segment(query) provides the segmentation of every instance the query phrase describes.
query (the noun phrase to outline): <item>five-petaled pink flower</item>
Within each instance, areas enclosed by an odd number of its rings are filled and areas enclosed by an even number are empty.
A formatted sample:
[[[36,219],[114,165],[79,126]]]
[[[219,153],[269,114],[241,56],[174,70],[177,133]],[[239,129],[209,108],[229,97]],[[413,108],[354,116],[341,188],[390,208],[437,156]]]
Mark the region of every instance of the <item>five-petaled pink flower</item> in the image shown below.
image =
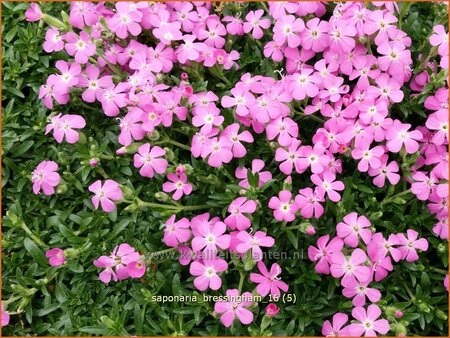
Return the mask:
[[[35,169],[32,174],[33,192],[38,195],[42,189],[45,195],[51,195],[55,193],[55,188],[60,182],[60,175],[56,172],[58,168],[58,164],[53,161],[41,161]]]
[[[222,259],[218,258],[205,258],[202,262],[198,261],[192,261],[189,272],[194,276],[198,276],[194,280],[194,285],[197,289],[201,291],[205,291],[208,287],[212,290],[217,290],[222,286],[222,281],[218,274],[218,273],[226,271],[228,269],[228,265],[226,261]]]
[[[360,336],[364,334],[366,336],[376,336],[377,331],[380,335],[385,335],[390,329],[388,321],[385,319],[378,319],[381,314],[381,310],[376,304],[372,304],[368,306],[367,310],[361,306],[355,307],[352,311],[352,316],[359,322],[350,324],[346,329],[349,336]]]
[[[298,209],[297,205],[292,199],[292,193],[287,190],[283,190],[279,192],[279,197],[274,196],[270,198],[269,204],[269,208],[274,209],[274,216],[276,220],[281,221],[285,221],[290,222],[295,219],[295,214]]]
[[[89,191],[95,194],[92,198],[92,203],[97,210],[100,204],[102,208],[105,212],[111,212],[116,209],[115,201],[120,201],[123,197],[122,191],[118,183],[110,179],[107,179],[103,184],[99,179],[89,186]]]
[[[288,285],[282,281],[278,277],[281,273],[281,268],[276,262],[272,265],[269,272],[263,261],[259,261],[257,265],[259,270],[261,274],[255,273],[250,273],[250,280],[253,282],[258,284],[255,291],[263,297],[267,296],[270,292],[271,297],[279,297],[281,293],[280,289],[285,292],[289,291],[288,290]]]
[[[230,229],[234,230],[236,229],[241,230],[245,230],[251,227],[251,220],[243,214],[251,214],[256,211],[257,205],[255,201],[249,200],[245,197],[239,197],[230,203],[228,210],[230,215],[225,218],[224,222]]]
[[[192,191],[192,185],[187,182],[187,177],[185,173],[181,173],[178,175],[175,173],[170,173],[166,176],[170,181],[163,184],[163,192],[171,192],[175,191],[172,196],[173,200],[178,200],[184,195],[189,195]]]
[[[236,317],[237,317],[242,324],[250,324],[253,320],[253,313],[246,308],[253,304],[253,295],[249,292],[245,292],[241,295],[239,295],[239,291],[236,289],[228,289],[226,292],[227,301],[220,301],[215,303],[214,310],[216,312],[220,315],[220,319],[222,323],[225,327],[230,327],[233,323]]]
[[[134,166],[137,168],[141,168],[139,172],[142,176],[152,178],[155,172],[159,174],[164,174],[168,166],[168,163],[166,159],[162,158],[165,155],[166,151],[158,146],[151,147],[150,144],[147,143],[142,145],[138,148],[138,152],[134,156]]]

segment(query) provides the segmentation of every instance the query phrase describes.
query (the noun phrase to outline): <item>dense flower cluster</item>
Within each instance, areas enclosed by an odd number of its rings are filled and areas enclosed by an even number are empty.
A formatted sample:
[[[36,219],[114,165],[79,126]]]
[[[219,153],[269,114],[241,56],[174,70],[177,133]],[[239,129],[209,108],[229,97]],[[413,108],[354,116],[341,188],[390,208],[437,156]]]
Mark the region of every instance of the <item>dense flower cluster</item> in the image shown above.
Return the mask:
[[[224,283],[222,274],[232,265],[222,256],[226,253],[236,255],[250,272],[257,264],[258,272],[251,272],[248,279],[255,285],[255,294],[277,298],[290,287],[280,279],[282,270],[279,264],[265,265],[262,249],[273,247],[276,242],[269,232],[252,229],[252,213],[269,206],[276,221],[287,223],[299,219],[322,218],[326,201],[340,202],[344,188],[342,157],[352,158],[357,164],[357,170],[373,178],[373,185],[380,188],[398,183],[402,177],[409,182],[411,192],[427,204],[437,221],[433,230],[441,239],[448,240],[448,88],[442,87],[423,101],[428,116],[424,126],[415,127],[390,114],[390,106],[405,99],[404,85],[419,93],[430,79],[428,70],[413,74],[410,48],[412,41],[397,25],[396,4],[375,2],[370,8],[359,2],[336,4],[330,17],[326,15],[326,5],[320,2],[268,2],[268,11],[259,9],[242,16],[221,16],[213,13],[209,2],[130,3],[122,2],[116,4],[72,2],[69,18],[71,27],[42,13],[34,3],[25,15],[29,21],[43,20],[50,24],[44,45],[46,52],[64,51],[72,58],[56,63],[57,73],[51,75],[40,89],[39,96],[46,107],[52,110],[68,103],[78,93],[86,104],[98,103],[107,118],[117,117],[119,156],[132,154],[137,174],[150,179],[158,175],[167,175],[161,189],[177,202],[194,191],[186,167],[172,161],[156,136],[179,120],[195,130],[188,148],[193,158],[199,158],[213,168],[220,168],[235,159],[246,159],[249,167],[239,166],[235,171],[236,182],[242,189],[242,195],[230,202],[223,220],[207,212],[188,219],[170,216],[164,225],[163,242],[180,253],[180,264],[189,266],[195,288],[200,291],[220,289]],[[308,247],[308,255],[318,273],[327,274],[340,279],[345,297],[352,298],[354,322],[348,323],[348,314],[337,313],[323,325],[323,335],[385,335],[390,328],[377,303],[383,296],[371,283],[383,280],[400,260],[411,262],[419,259],[418,252],[427,250],[429,243],[410,228],[405,233],[385,234],[364,215],[350,212],[329,233],[319,237],[316,246]],[[239,69],[240,54],[227,41],[248,34],[259,43],[264,40],[263,57],[286,66],[277,76],[243,73],[239,81],[229,85],[229,92],[221,97],[208,90],[195,92],[189,78],[201,68],[208,68],[215,77],[224,78],[223,71]],[[100,280],[104,283],[143,276],[146,270],[145,258],[127,244],[121,244],[108,256],[102,256],[93,263],[102,270]],[[267,140],[279,169],[287,177],[282,190],[270,198],[267,206],[245,194],[248,188],[261,188],[273,179],[263,160],[252,158],[246,147],[258,139]],[[228,297],[249,296],[241,301],[219,301],[213,309],[227,328],[237,318],[243,325],[253,322],[251,293],[240,289],[226,289]],[[87,125],[81,115],[53,113],[44,133],[52,133],[57,142],[77,143],[82,137],[79,131]],[[111,213],[124,198],[121,185],[110,179],[94,181],[89,187],[94,207]],[[448,32],[439,24],[428,41],[437,49],[422,64],[436,72],[448,68]],[[57,163],[44,160],[33,173],[33,192],[52,195],[60,181]],[[323,122],[308,142],[302,138],[302,125],[293,119],[299,115]],[[63,251],[50,251],[46,254],[55,267],[65,262]],[[156,42],[151,46],[140,43],[137,38],[143,33],[152,35]],[[292,180],[301,177],[306,187],[292,192]],[[182,67],[187,71],[177,78],[170,72]],[[279,311],[272,306],[266,309],[267,316],[275,316]],[[223,111],[232,111],[234,120],[227,119]],[[433,64],[430,57],[440,56],[439,65]],[[307,233],[314,236],[316,230],[309,225]],[[408,164],[407,157],[415,159]]]

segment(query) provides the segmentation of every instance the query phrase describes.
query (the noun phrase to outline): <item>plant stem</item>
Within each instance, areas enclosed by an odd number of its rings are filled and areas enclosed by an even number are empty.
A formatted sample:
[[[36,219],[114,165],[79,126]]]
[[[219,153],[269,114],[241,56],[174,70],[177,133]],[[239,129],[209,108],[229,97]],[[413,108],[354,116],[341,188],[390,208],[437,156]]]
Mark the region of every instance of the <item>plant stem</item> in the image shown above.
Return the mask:
[[[211,206],[205,204],[203,205],[183,206],[182,205],[178,206],[165,204],[155,203],[149,202],[145,202],[141,200],[138,200],[138,205],[140,206],[144,206],[154,208],[164,209],[177,211],[186,210],[194,210],[205,209],[209,209]]]
[[[241,270],[239,271],[240,275],[239,285],[238,288],[239,294],[241,294],[242,289],[245,277],[245,272]]]
[[[442,274],[447,275],[449,272],[445,270],[432,267],[430,267],[431,270]]]
[[[46,245],[42,240],[33,233],[25,223],[22,219],[21,221],[20,226],[34,242],[40,246],[45,247]]]
[[[192,149],[190,147],[178,142],[171,139],[164,139],[164,140],[154,143],[157,144],[161,144],[168,143],[176,146],[189,151]]]
[[[382,201],[381,201],[380,205],[383,205],[392,201],[397,198],[407,194],[411,192],[410,189],[408,189],[402,192],[385,199]]]

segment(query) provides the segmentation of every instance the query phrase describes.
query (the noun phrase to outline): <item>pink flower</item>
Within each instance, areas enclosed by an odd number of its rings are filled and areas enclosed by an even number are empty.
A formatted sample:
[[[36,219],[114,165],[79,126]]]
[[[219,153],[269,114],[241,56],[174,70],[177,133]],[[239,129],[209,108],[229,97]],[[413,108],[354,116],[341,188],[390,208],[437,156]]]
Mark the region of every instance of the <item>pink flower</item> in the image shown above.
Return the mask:
[[[108,179],[102,184],[100,180],[96,181],[88,187],[89,191],[95,194],[92,198],[92,203],[97,210],[100,203],[102,208],[106,212],[111,212],[116,209],[116,204],[112,201],[120,201],[123,197],[121,189],[118,183],[113,180]]]
[[[10,317],[9,313],[5,310],[3,304],[1,304],[1,326],[3,327],[8,325],[10,321]]]
[[[351,336],[360,336],[364,334],[366,336],[376,336],[377,331],[380,335],[385,335],[390,329],[388,321],[385,319],[378,319],[381,314],[381,310],[376,304],[372,304],[368,306],[367,310],[360,306],[356,307],[352,310],[352,316],[359,322],[350,324],[347,328],[347,333]]]
[[[398,75],[400,76],[403,74],[405,67],[408,67],[412,64],[411,53],[410,51],[405,49],[405,44],[398,42],[386,42],[378,46],[377,50],[379,54],[384,55],[378,58],[379,68],[383,71],[387,71],[390,75],[394,76]]]
[[[282,162],[279,167],[282,172],[287,175],[290,175],[295,167],[296,172],[301,173],[306,170],[307,164],[301,161],[302,152],[300,147],[301,141],[296,139],[292,139],[289,145],[288,144],[287,150],[283,148],[277,148],[275,155],[275,160],[278,162]]]
[[[301,44],[304,49],[310,49],[316,53],[324,51],[329,45],[329,38],[328,34],[329,30],[329,23],[326,21],[322,21],[318,18],[313,18],[306,22],[306,26],[301,35],[302,40]]]
[[[288,146],[292,143],[293,139],[297,139],[299,131],[297,123],[288,117],[284,118],[278,117],[277,119],[270,121],[266,128],[266,135],[269,140],[273,140],[278,135],[278,143],[282,146]]]
[[[225,40],[222,36],[226,36],[226,31],[225,27],[216,16],[211,16],[206,19],[204,27],[200,28],[197,33],[198,39],[203,41],[206,45],[210,47],[221,48],[225,45]]]
[[[221,100],[221,105],[225,108],[236,107],[236,114],[240,116],[247,116],[249,112],[249,107],[253,105],[255,101],[254,96],[248,91],[243,88],[232,88],[231,91],[232,97],[230,96],[224,95]]]
[[[35,3],[31,3],[29,8],[25,11],[25,17],[27,21],[32,22],[38,21],[42,19],[43,15],[43,14],[39,5]]]
[[[65,115],[61,117],[61,113],[51,118],[51,123],[46,126],[46,134],[53,130],[53,135],[58,143],[62,142],[65,137],[66,141],[70,144],[76,143],[79,139],[79,133],[73,129],[79,129],[84,128],[86,124],[85,120],[82,116],[69,114]]]
[[[63,265],[66,261],[65,255],[63,250],[59,248],[54,248],[46,251],[45,255],[49,260],[49,264],[52,266],[59,266]]]
[[[175,247],[179,246],[179,244],[187,242],[191,237],[190,223],[187,218],[183,218],[175,222],[175,215],[173,215],[164,223],[164,233],[163,240],[166,245],[170,247]]]
[[[324,208],[320,203],[325,201],[321,194],[318,191],[316,187],[315,189],[309,188],[299,189],[299,194],[295,198],[295,203],[300,210],[300,214],[305,218],[311,218],[313,217],[318,219],[322,216],[324,212]]]
[[[97,97],[99,101],[101,98],[102,90],[115,86],[112,80],[112,76],[108,75],[100,77],[100,70],[98,67],[88,64],[84,72],[83,76],[81,76],[79,81],[79,85],[87,89],[82,93],[82,99],[86,102],[93,103]]]
[[[424,251],[428,251],[428,241],[424,238],[417,239],[419,233],[411,229],[407,229],[407,238],[403,233],[397,234],[397,238],[400,246],[399,248],[402,254],[402,258],[409,262],[417,261],[419,258],[416,250]]]
[[[413,177],[413,182],[411,186],[411,192],[413,192],[419,200],[423,200],[424,201],[428,199],[432,191],[436,188],[438,181],[434,174],[432,172],[428,177],[423,171],[418,171],[413,174],[412,179]]]
[[[116,34],[120,38],[125,40],[128,36],[128,32],[135,37],[141,33],[142,29],[139,23],[142,21],[143,14],[138,10],[134,9],[131,2],[118,2],[115,4],[116,10],[116,14],[112,17],[107,20],[107,25],[110,30]]]
[[[292,15],[287,15],[277,20],[273,29],[273,40],[279,45],[283,45],[287,40],[287,45],[291,48],[295,48],[299,46],[301,42],[301,37],[300,33],[304,30],[305,26],[303,20]]]
[[[309,69],[303,68],[298,72],[289,77],[289,82],[290,86],[289,87],[291,91],[292,97],[297,100],[302,100],[308,97],[312,98],[316,96],[319,92],[319,88],[317,85],[318,81],[312,74],[314,69]]]
[[[342,252],[338,251],[333,253],[331,257],[332,263],[330,267],[330,270],[333,277],[338,278],[342,277],[342,282],[346,283],[356,279],[357,281],[365,283],[371,279],[370,268],[367,266],[363,265],[366,261],[367,257],[364,251],[356,247],[353,251],[349,259]]]
[[[449,36],[447,32],[445,31],[445,27],[442,25],[437,25],[433,27],[434,34],[431,35],[429,39],[431,45],[434,46],[438,46],[438,53],[443,56],[448,55],[448,44]]]
[[[128,90],[129,84],[121,82],[117,86],[104,89],[101,93],[97,98],[101,103],[103,111],[104,111],[105,115],[110,116],[115,116],[119,114],[119,108],[125,107],[127,103],[126,98],[126,93],[123,93]]]
[[[64,48],[64,42],[62,38],[61,33],[55,28],[52,27],[47,30],[45,37],[45,41],[43,45],[43,49],[48,53],[50,53],[63,50]]]
[[[449,278],[448,274],[447,274],[444,279],[444,282],[443,283],[448,293],[449,280]]]
[[[344,240],[345,244],[351,247],[355,248],[358,246],[359,238],[360,236],[362,238],[365,244],[369,244],[371,239],[372,233],[370,229],[371,224],[369,220],[364,216],[358,216],[356,212],[352,212],[343,218],[344,222],[338,223],[336,227],[337,235]]]
[[[275,300],[281,294],[280,289],[285,292],[289,291],[288,290],[288,285],[279,279],[281,278],[277,277],[281,274],[281,270],[280,266],[276,263],[272,265],[269,272],[263,261],[258,261],[258,268],[261,274],[253,273],[250,274],[250,280],[258,285],[256,288],[256,292],[263,297],[267,296],[270,292],[272,298],[273,296]]]
[[[404,97],[404,93],[401,89],[401,82],[397,80],[398,79],[394,77],[390,78],[388,74],[383,73],[375,79],[375,83],[376,83],[378,87],[373,86],[369,86],[367,94],[376,98],[380,97],[384,99],[389,99],[392,101],[397,103],[402,101]]]
[[[67,104],[69,100],[69,96],[68,87],[60,85],[60,79],[57,75],[53,74],[48,77],[45,85],[42,85],[39,89],[39,97],[43,102],[45,106],[49,109],[53,109],[53,103],[52,99],[55,99],[56,102],[61,105]]]
[[[93,3],[89,3],[81,1],[75,1],[70,3],[70,10],[69,21],[71,25],[79,29],[83,29],[85,25],[90,27],[97,23],[99,19],[99,15],[97,14],[95,5]]]
[[[222,259],[218,258],[210,259],[204,259],[202,263],[198,261],[192,262],[190,268],[190,272],[193,276],[197,276],[194,280],[194,285],[197,289],[201,291],[205,291],[208,287],[212,290],[217,290],[222,286],[222,281],[218,274],[219,273],[228,270],[228,265],[226,261]]]
[[[192,119],[192,125],[196,127],[202,127],[201,131],[208,134],[212,130],[213,126],[221,126],[224,120],[224,117],[220,115],[219,109],[197,109]]]
[[[313,174],[319,174],[323,172],[329,163],[329,158],[325,154],[325,148],[321,142],[317,142],[319,143],[314,144],[314,147],[308,146],[304,146],[300,148],[301,156],[298,166],[295,170],[299,173],[303,173],[309,166]]]
[[[202,157],[206,158],[209,154],[208,163],[211,167],[217,168],[220,167],[224,163],[228,163],[232,160],[233,154],[231,150],[232,145],[228,138],[222,137],[219,138],[215,137],[209,141],[205,146],[202,152]]]
[[[159,174],[164,174],[168,166],[168,163],[166,159],[162,158],[165,155],[166,151],[158,146],[151,147],[150,144],[147,143],[142,145],[138,148],[138,152],[134,156],[134,166],[137,168],[141,168],[139,172],[142,176],[152,178],[155,172]]]
[[[330,273],[331,258],[334,252],[340,252],[342,249],[344,244],[342,240],[338,237],[333,237],[329,243],[329,235],[325,235],[320,237],[317,241],[317,248],[312,245],[308,247],[308,256],[310,260],[314,262],[318,261],[315,267],[315,271],[319,273],[328,274]]]
[[[258,188],[260,188],[267,182],[272,179],[272,175],[270,171],[260,171],[264,168],[265,162],[259,159],[253,159],[252,162],[252,167],[251,172],[253,175],[258,174],[259,179],[258,184]],[[247,178],[247,171],[250,170],[243,167],[238,167],[235,172],[235,176],[241,180],[238,185],[244,188],[248,188],[250,185]]]
[[[187,177],[185,173],[182,173],[179,175],[170,172],[167,176],[170,182],[165,182],[163,185],[163,192],[170,192],[175,191],[172,197],[175,200],[179,200],[183,195],[190,195],[192,191],[192,185],[187,182]],[[159,169],[162,169],[163,165],[161,162],[159,165]],[[157,154],[163,154],[158,152],[153,156],[163,156]],[[156,172],[156,168],[154,168]]]
[[[374,288],[369,288],[367,283],[361,283],[354,280],[347,280],[345,283],[343,280],[342,284],[344,288],[343,291],[343,295],[348,298],[353,298],[352,303],[355,306],[364,306],[366,302],[366,296],[370,301],[370,302],[374,303],[378,302],[381,298],[381,292]]]
[[[127,268],[128,274],[130,278],[140,278],[145,274],[146,270],[146,266],[144,261],[140,260],[136,261],[134,261],[127,264]]]
[[[373,273],[375,282],[378,282],[386,278],[389,272],[393,270],[393,267],[390,256],[386,256],[387,252],[381,248],[370,244],[367,248],[368,255],[370,259],[371,263],[371,272]]]
[[[426,122],[426,127],[430,130],[434,130],[435,132],[433,137],[432,142],[437,145],[448,144],[449,136],[449,128],[448,113],[445,109],[441,109],[429,115]]]
[[[376,146],[370,150],[368,145],[363,148],[356,148],[351,152],[353,159],[360,159],[360,162],[358,164],[358,170],[361,172],[366,172],[369,170],[369,166],[374,169],[378,169],[381,165],[381,161],[380,159],[385,152],[383,146]]]
[[[115,281],[122,280],[131,277],[128,269],[128,265],[134,262],[141,262],[141,257],[139,253],[135,251],[135,249],[128,244],[125,243],[115,247],[109,256],[102,256],[92,262],[96,267],[106,269],[99,274],[99,278],[103,283],[108,284],[112,279]],[[142,266],[134,264],[131,266],[131,270],[135,270],[142,271]]]
[[[330,23],[330,30],[329,34],[330,48],[331,50],[339,53],[343,52],[347,52],[351,50],[355,47],[355,41],[353,38],[357,32],[354,25],[351,21],[339,20],[335,20]]]
[[[261,39],[263,36],[263,32],[261,28],[265,29],[269,28],[271,24],[269,19],[260,19],[264,14],[264,10],[260,9],[255,11],[249,11],[245,18],[246,20],[243,25],[243,29],[246,34],[252,31],[253,38],[257,39]]]
[[[96,51],[96,46],[91,40],[91,38],[87,32],[81,31],[79,36],[72,32],[66,33],[64,37],[66,41],[65,49],[69,55],[74,56],[76,62],[82,64],[88,63],[89,57],[94,55]]]
[[[231,144],[231,148],[234,158],[243,158],[247,152],[245,146],[240,142],[253,143],[254,139],[251,133],[246,130],[239,134],[239,130],[240,126],[237,122],[227,126],[223,131],[221,137],[227,138]]]
[[[271,303],[265,308],[265,312],[266,316],[270,317],[274,317],[279,313],[280,309],[275,303]]]
[[[251,258],[256,261],[261,261],[263,258],[263,253],[260,247],[271,247],[275,244],[275,240],[262,231],[256,231],[254,235],[249,234],[245,231],[240,231],[237,235],[237,239],[240,243],[236,245],[236,250],[238,253],[245,254],[247,251],[252,250],[251,254]]]
[[[250,214],[254,213],[257,207],[256,201],[249,200],[245,197],[240,197],[231,202],[228,208],[228,212],[231,214],[226,218],[225,218],[224,222],[229,228],[233,230],[237,229],[240,230],[244,230],[248,229],[251,225],[250,219],[246,217],[243,213]]]
[[[388,157],[389,155],[385,154],[380,157],[381,162],[381,166],[378,168],[368,168],[368,172],[370,176],[375,177],[373,180],[374,185],[381,188],[385,185],[386,177],[392,185],[396,185],[400,179],[400,175],[396,173],[399,171],[399,167],[396,161],[392,161],[387,165]]]
[[[226,292],[227,301],[220,301],[215,303],[214,310],[217,313],[221,315],[220,319],[222,323],[225,327],[231,327],[236,317],[238,318],[241,323],[246,325],[250,324],[253,320],[253,313],[246,308],[253,304],[253,295],[249,292],[244,292],[240,297],[238,289],[228,289]]]
[[[283,190],[279,192],[279,197],[273,196],[270,200],[268,206],[274,210],[274,216],[276,220],[281,221],[292,222],[295,218],[295,214],[298,209],[297,205],[292,199],[292,193],[287,190]]]
[[[346,330],[345,326],[343,329],[343,326],[347,323],[348,319],[348,315],[347,315],[343,313],[337,313],[333,315],[332,323],[328,320],[324,322],[322,329],[322,334],[325,336],[345,336],[346,334]]]
[[[419,130],[407,131],[411,128],[411,124],[403,124],[398,120],[394,120],[393,125],[387,130],[386,134],[386,138],[387,142],[386,145],[389,151],[396,153],[400,151],[403,145],[408,154],[413,154],[419,149],[419,145],[417,141],[422,140],[423,135]]]
[[[216,221],[213,225],[208,222],[203,222],[199,223],[194,234],[195,236],[192,240],[192,248],[194,252],[198,252],[203,251],[203,257],[210,259],[216,257],[217,252],[218,248],[224,250],[229,248],[230,242],[230,235],[224,234],[226,230],[226,225],[220,221]]]
[[[341,197],[337,191],[341,191],[345,189],[344,184],[340,181],[336,181],[336,177],[335,174],[328,171],[326,171],[320,175],[314,173],[311,177],[311,181],[317,186],[317,191],[324,199],[326,193],[331,201],[336,202],[340,201]]]
[[[319,93],[319,98],[331,101],[332,102],[336,102],[340,99],[342,94],[345,94],[349,92],[349,86],[343,84],[344,80],[342,77],[330,76],[323,80],[323,89]]]
[[[118,139],[119,143],[124,146],[129,146],[135,140],[142,140],[147,132],[144,129],[144,125],[141,118],[144,113],[140,108],[134,107],[129,110],[129,111],[124,117],[120,119],[119,128],[120,126],[120,133]]]
[[[41,161],[35,169],[32,174],[33,190],[34,194],[40,194],[41,188],[45,195],[51,195],[55,193],[55,188],[60,182],[60,175],[56,172],[58,168],[58,164],[53,161]]]

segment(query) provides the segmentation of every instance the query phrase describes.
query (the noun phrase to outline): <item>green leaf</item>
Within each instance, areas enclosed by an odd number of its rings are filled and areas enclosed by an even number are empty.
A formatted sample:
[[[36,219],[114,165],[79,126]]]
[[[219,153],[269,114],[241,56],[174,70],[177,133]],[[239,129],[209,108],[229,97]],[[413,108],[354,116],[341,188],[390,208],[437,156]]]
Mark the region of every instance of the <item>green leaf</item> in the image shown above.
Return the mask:
[[[38,264],[44,267],[48,267],[49,265],[47,259],[44,254],[39,248],[31,239],[25,237],[24,242],[24,246],[27,251],[33,258]]]

